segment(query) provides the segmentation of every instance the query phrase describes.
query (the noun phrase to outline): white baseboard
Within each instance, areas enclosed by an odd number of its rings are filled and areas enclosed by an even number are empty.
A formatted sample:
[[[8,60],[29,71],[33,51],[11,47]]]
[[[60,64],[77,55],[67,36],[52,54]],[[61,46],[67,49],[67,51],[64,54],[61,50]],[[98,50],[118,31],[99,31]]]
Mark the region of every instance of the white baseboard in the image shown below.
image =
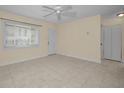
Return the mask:
[[[3,66],[16,63],[20,63],[26,61],[30,61],[31,60],[40,58],[48,56],[49,55],[46,55],[42,56],[38,56],[34,57],[21,60],[17,61],[13,61],[5,62],[0,62],[0,66]],[[101,61],[97,61],[89,59],[76,56],[69,55],[60,53],[55,53],[61,55],[75,58],[88,61],[91,62],[97,63],[101,63]],[[122,64],[124,62],[123,60]]]
[[[17,61],[13,61],[5,62],[0,62],[0,66],[11,65],[9,64],[20,63],[26,61],[30,61],[31,60],[40,58],[48,56],[49,55],[46,55],[42,56],[38,56],[34,57],[21,60]],[[1,65],[1,63],[2,63],[2,64]]]
[[[101,61],[91,60],[93,59],[83,58],[78,56],[74,56],[61,53],[57,53],[57,54],[65,56],[71,57],[79,59],[84,60],[91,62],[97,63],[101,63]]]

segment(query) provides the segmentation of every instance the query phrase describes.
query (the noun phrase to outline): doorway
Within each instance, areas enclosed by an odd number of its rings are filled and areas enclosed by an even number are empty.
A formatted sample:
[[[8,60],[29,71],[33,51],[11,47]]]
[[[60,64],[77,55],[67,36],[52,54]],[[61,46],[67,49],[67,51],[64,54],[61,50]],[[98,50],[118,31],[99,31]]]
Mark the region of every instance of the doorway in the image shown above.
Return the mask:
[[[121,39],[121,29],[119,25],[115,25],[113,26],[104,26],[102,30],[104,31],[102,31],[103,37],[103,58],[105,59],[114,60],[120,62],[121,62],[121,54],[122,56],[121,51],[121,47],[122,49],[121,44],[122,46],[121,42],[122,44]]]
[[[48,55],[52,55],[56,53],[56,31],[53,29],[49,29],[48,32]]]

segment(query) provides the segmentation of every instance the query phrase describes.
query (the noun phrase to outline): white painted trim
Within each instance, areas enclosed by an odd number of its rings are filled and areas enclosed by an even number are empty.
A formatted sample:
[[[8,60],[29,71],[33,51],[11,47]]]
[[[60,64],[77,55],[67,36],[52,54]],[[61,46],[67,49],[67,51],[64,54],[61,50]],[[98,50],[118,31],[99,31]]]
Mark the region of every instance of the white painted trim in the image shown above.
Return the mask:
[[[29,61],[35,59],[42,58],[47,56],[49,55],[43,55],[45,56],[40,56],[29,58],[17,61],[13,61],[5,62],[0,62],[0,66],[11,65],[9,64],[20,63],[25,61]],[[2,64],[1,65],[1,63],[2,63]]]
[[[0,64],[0,66],[3,66],[16,63],[20,63],[25,61],[29,61],[35,59],[42,58],[47,56],[49,55],[45,55],[43,56],[39,56],[30,58],[17,61],[4,62],[0,62],[0,63],[4,63],[2,64]],[[85,60],[91,62],[97,63],[101,63],[101,61],[98,61],[89,59],[76,56],[69,55],[62,53],[55,53],[57,54],[70,57],[77,58],[83,60]],[[122,63],[124,62],[123,60]]]
[[[79,59],[84,60],[91,62],[97,63],[101,63],[101,61],[92,60],[87,58],[83,58],[78,56],[74,56],[62,53],[57,53],[57,54],[65,56],[71,57]]]

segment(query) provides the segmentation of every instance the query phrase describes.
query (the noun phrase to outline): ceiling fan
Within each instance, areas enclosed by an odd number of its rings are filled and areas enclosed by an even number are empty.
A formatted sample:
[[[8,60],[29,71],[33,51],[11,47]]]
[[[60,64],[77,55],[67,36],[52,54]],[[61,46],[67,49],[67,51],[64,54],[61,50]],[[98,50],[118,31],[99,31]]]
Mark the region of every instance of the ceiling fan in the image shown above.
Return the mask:
[[[69,10],[72,10],[72,6],[70,5],[54,5],[53,7],[47,6],[41,6],[46,10],[43,10],[50,13],[42,17],[47,17],[52,15],[55,14],[56,15],[58,20],[61,20],[62,16],[71,17],[76,17],[76,12],[72,12]]]

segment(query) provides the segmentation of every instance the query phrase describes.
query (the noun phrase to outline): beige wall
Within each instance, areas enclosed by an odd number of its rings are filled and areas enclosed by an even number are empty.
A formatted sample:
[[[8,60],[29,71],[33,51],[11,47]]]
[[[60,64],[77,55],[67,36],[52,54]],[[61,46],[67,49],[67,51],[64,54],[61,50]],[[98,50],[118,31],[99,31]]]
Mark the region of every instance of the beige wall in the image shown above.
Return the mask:
[[[25,60],[37,57],[41,57],[49,55],[48,54],[48,29],[55,29],[56,25],[51,23],[45,22],[47,21],[38,20],[34,19],[21,16],[17,15],[7,12],[0,10],[0,18],[5,18],[14,20],[18,21],[31,23],[35,24],[42,25],[40,33],[40,45],[39,47],[29,48],[19,48],[7,49],[3,48],[3,31],[0,27],[0,65],[11,64],[11,63]],[[0,22],[1,24],[1,19]]]
[[[105,26],[119,25],[121,26],[122,34],[122,62],[124,62],[124,18],[121,18],[116,17],[112,18],[104,19],[102,21],[102,25]]]
[[[66,23],[58,25],[57,38],[57,53],[60,54],[74,57],[82,59],[96,62],[100,63],[101,61],[101,57],[100,44],[100,40],[101,24],[101,19],[99,15],[97,16],[96,16],[85,18],[68,23]]]
[[[18,21],[31,23],[34,24],[42,25],[40,33],[40,45],[39,47],[29,48],[19,48],[7,49],[3,48],[3,31],[0,27],[0,65],[4,65],[13,63],[38,57],[48,56],[48,29],[57,29],[57,53],[69,56],[77,57],[78,58],[96,62],[101,62],[100,43],[101,22],[100,16],[96,16],[85,18],[68,23],[66,23],[58,25],[50,23],[47,22],[42,20],[38,20],[21,16],[8,12],[0,10],[0,18],[5,18]],[[0,22],[1,24],[1,19]]]

